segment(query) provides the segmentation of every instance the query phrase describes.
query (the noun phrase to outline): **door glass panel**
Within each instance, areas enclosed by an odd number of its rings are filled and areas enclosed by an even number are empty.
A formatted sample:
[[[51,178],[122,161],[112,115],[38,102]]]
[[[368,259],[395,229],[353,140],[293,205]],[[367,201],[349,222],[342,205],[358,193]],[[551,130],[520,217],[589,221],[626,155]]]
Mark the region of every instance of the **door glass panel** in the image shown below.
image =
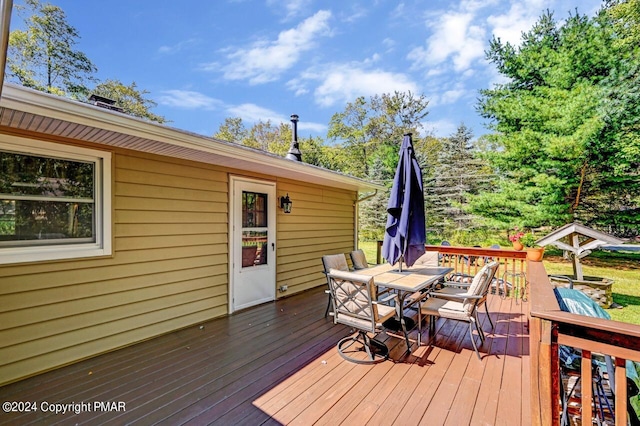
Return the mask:
[[[263,227],[267,227],[267,194],[256,193],[243,191],[242,203],[243,219],[243,228]]]
[[[242,267],[244,268],[267,264],[267,244],[268,240],[267,219],[267,194],[249,192],[243,191],[242,200]]]
[[[242,267],[249,267],[267,264],[267,231],[249,231],[243,230],[242,241]]]

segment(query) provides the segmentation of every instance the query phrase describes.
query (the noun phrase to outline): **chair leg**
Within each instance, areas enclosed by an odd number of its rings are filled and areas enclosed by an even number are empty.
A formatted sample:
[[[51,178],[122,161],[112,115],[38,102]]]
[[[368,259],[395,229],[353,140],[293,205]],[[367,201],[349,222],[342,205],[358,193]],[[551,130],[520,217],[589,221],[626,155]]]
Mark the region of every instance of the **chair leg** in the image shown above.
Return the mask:
[[[364,332],[360,332],[360,334],[363,338],[364,342],[364,349],[366,352],[370,360],[373,361],[374,359],[374,355],[372,354],[371,347],[370,348],[371,343],[368,335]]]
[[[327,307],[325,313],[325,319],[328,316],[329,312],[332,302],[331,297],[331,293],[329,293],[328,296],[328,302]]]
[[[348,361],[360,364],[372,364],[382,362],[388,359],[389,350],[385,344],[369,337],[364,331],[359,331],[357,334],[346,337],[340,340],[337,345],[337,349],[341,357]],[[361,351],[365,351],[367,355],[368,359],[362,359],[359,357],[356,358],[349,355],[351,353],[360,352]],[[354,350],[349,348],[357,344],[360,344],[364,347]]]
[[[419,301],[418,303],[418,309],[417,313],[418,323],[418,336],[417,341],[418,347],[421,346],[422,323],[421,309],[421,305]]]
[[[487,302],[484,303],[486,313],[488,318],[491,325],[491,329],[494,330],[495,328],[495,327],[491,319],[491,317],[488,310]]]
[[[477,356],[479,360],[483,360],[482,359],[480,355],[476,344],[475,339],[473,335],[473,325],[471,321],[469,323],[469,332],[472,345]]]
[[[435,323],[436,321],[435,316],[431,315],[429,317],[429,329],[430,337],[431,339],[434,335],[435,331]]]
[[[407,350],[410,354],[411,352],[411,347],[405,322],[404,317],[402,314],[400,320],[405,339],[407,346]]]
[[[474,320],[476,330],[477,330],[481,340],[481,343],[484,344],[485,338],[484,332],[481,326],[480,325],[480,320],[479,322],[477,311],[475,313],[475,318],[472,318],[473,322]]]

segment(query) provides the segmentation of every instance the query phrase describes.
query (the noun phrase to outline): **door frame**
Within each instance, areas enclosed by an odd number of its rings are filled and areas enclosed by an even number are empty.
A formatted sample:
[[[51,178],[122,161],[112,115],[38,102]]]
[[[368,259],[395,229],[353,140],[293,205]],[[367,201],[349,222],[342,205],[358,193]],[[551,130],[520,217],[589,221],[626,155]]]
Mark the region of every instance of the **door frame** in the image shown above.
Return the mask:
[[[237,218],[237,214],[242,214],[235,211],[234,200],[236,196],[235,191],[235,186],[237,182],[243,182],[251,184],[258,184],[272,187],[273,191],[273,197],[268,202],[267,210],[272,212],[272,216],[268,212],[268,227],[270,234],[272,231],[272,243],[276,244],[277,202],[276,204],[277,192],[276,182],[272,181],[236,175],[229,175],[229,199],[228,204],[229,208],[228,225],[228,314],[235,312],[234,305],[234,293],[235,289],[234,276],[235,269],[234,264],[235,261],[234,256],[235,245],[234,236],[234,226]],[[272,300],[276,300],[276,283],[277,285],[276,274],[277,268],[276,261],[277,257],[274,251],[273,280],[273,296]],[[274,248],[278,245],[274,245]]]

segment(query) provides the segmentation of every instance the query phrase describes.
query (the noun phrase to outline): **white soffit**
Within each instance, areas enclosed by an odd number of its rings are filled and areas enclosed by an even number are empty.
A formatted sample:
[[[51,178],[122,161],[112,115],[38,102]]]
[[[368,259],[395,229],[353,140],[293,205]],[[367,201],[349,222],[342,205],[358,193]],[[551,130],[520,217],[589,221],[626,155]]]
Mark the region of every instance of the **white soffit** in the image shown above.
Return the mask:
[[[258,150],[149,122],[120,113],[11,84],[5,84],[0,101],[0,126],[80,140],[108,146],[123,148],[255,172],[267,175],[363,192],[384,188],[366,181],[318,167],[285,159],[279,156]]]

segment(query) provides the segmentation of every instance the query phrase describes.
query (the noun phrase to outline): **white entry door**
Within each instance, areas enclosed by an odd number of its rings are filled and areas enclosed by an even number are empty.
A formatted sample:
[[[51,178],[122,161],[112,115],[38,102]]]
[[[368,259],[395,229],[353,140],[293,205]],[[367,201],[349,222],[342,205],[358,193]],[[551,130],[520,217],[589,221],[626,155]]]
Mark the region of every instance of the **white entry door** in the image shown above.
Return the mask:
[[[231,263],[230,290],[230,312],[274,300],[276,280],[275,253],[276,192],[274,183],[235,177],[231,177],[230,243]]]

